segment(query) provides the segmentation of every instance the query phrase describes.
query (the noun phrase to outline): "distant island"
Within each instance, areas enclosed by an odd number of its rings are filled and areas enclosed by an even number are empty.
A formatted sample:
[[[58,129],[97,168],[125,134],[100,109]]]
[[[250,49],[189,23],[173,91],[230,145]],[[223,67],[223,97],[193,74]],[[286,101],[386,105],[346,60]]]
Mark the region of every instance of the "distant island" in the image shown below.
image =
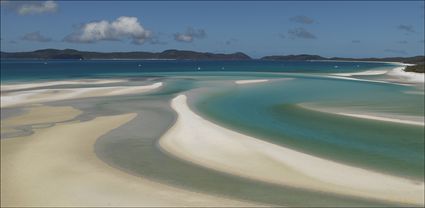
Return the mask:
[[[168,60],[172,59],[173,60],[251,60],[254,59],[244,53],[240,52],[224,54],[225,53],[217,53],[201,52],[182,50],[166,50],[162,52],[145,52],[141,51],[133,52],[98,52],[80,51],[72,49],[66,49],[62,50],[56,49],[44,49],[28,52],[1,52],[1,59],[33,59],[40,60],[63,59],[79,60],[102,59],[143,59],[147,60],[151,59]],[[425,56],[401,57],[373,58],[354,58],[332,57],[328,58],[317,55],[303,54],[298,55],[280,55],[264,56],[259,60],[280,61],[359,61],[400,62],[410,64],[414,64],[414,66],[407,66],[405,71],[424,73],[424,68]]]
[[[30,52],[1,52],[1,59],[41,59],[45,60],[50,59],[164,59],[187,60],[249,60],[252,58],[247,55],[243,53],[239,52],[229,54],[188,51],[182,50],[166,50],[162,52],[96,52],[80,51],[72,49],[66,49],[62,50],[54,49],[43,49]]]

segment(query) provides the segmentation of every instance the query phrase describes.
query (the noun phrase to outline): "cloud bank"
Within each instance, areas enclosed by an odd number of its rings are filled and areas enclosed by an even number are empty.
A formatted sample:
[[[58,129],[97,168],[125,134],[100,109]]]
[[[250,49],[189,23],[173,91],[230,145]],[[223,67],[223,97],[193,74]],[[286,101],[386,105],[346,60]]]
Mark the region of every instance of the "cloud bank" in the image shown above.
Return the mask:
[[[290,18],[289,20],[296,23],[305,24],[311,24],[315,22],[314,19],[311,18],[306,16],[300,15],[299,16],[295,16]]]
[[[414,26],[408,25],[404,25],[402,24],[397,27],[399,30],[402,30],[410,33],[414,33],[415,31],[413,27]]]
[[[303,28],[299,27],[300,28],[296,28],[289,30],[288,31],[288,35],[293,39],[316,39],[316,36],[312,33]]]
[[[201,29],[195,29],[191,27],[188,27],[184,33],[176,33],[174,34],[174,38],[176,41],[185,42],[191,42],[195,39],[201,39],[206,37],[206,33],[205,30]]]
[[[137,17],[121,16],[115,20],[110,22],[106,20],[97,21],[86,23],[82,25],[75,31],[64,38],[64,41],[68,42],[79,43],[93,43],[99,41],[113,41],[122,40],[127,38],[132,40],[132,43],[137,44],[142,44],[151,37],[151,31],[147,30],[142,26]]]
[[[44,36],[40,34],[40,32],[36,31],[38,32],[33,32],[25,34],[21,39],[23,40],[37,42],[49,42],[53,39]]]
[[[54,1],[48,0],[50,1],[2,1],[2,7],[3,5],[7,8],[12,10],[16,12],[20,15],[30,15],[35,14],[52,13],[57,11],[58,9],[58,4]]]

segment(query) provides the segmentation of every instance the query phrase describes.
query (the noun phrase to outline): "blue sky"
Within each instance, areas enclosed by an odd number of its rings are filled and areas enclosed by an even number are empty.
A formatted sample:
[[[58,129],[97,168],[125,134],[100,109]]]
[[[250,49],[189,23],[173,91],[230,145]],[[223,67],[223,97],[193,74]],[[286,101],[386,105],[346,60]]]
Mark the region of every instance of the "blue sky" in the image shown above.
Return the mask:
[[[162,51],[168,49],[177,49],[227,53],[241,51],[253,57],[278,54],[297,54],[306,53],[326,56],[365,57],[411,56],[424,54],[424,1],[384,1],[370,2],[358,1],[348,2],[322,1],[310,2],[306,1],[296,2],[282,1],[259,2],[251,1],[247,2],[239,1],[230,2],[222,1],[211,2],[177,1],[171,2],[161,1],[157,2],[137,1],[63,1],[15,2],[1,0],[1,51],[28,51],[46,48],[69,48],[92,51]]]

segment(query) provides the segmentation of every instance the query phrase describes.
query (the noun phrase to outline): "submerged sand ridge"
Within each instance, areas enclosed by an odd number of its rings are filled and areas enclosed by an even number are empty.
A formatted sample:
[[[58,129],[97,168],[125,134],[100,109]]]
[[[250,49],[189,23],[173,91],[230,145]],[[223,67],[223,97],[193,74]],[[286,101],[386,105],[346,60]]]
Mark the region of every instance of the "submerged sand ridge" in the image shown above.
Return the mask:
[[[1,121],[1,128],[2,140],[4,135],[16,133],[23,133],[20,128],[24,126],[37,126],[57,123],[60,122],[64,122],[70,120],[74,118],[82,112],[72,107],[66,106],[57,106],[59,107],[51,106],[46,106],[40,105],[38,106],[30,107],[25,109],[27,113],[6,119]]]
[[[414,181],[346,165],[323,159],[250,137],[224,128],[202,118],[191,111],[187,105],[185,95],[179,95],[171,101],[172,108],[178,113],[178,118],[175,124],[159,141],[161,148],[177,157],[208,168],[252,179],[289,186],[344,195],[367,198],[391,202],[418,205],[424,205],[424,181]]]

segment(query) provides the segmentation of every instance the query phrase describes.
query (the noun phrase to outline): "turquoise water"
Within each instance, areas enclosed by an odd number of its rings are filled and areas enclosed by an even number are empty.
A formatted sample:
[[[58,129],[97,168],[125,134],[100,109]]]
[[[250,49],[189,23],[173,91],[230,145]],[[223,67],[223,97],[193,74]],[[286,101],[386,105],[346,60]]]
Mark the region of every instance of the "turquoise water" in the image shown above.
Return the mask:
[[[280,145],[298,150],[316,156],[359,167],[422,181],[424,176],[424,127],[346,117],[302,108],[298,105],[305,103],[342,109],[347,108],[355,108],[370,112],[389,113],[397,115],[416,116],[424,116],[424,95],[416,94],[406,94],[405,91],[418,91],[415,87],[390,84],[331,79],[320,76],[330,73],[360,71],[393,67],[391,64],[346,62],[285,62],[263,61],[225,61],[221,62],[203,61],[50,61],[46,64],[41,61],[1,61],[1,78],[2,84],[10,82],[28,82],[63,79],[98,78],[124,78],[130,80],[124,85],[142,85],[160,81],[164,83],[163,87],[152,92],[130,95],[49,102],[48,105],[72,106],[84,112],[75,120],[89,120],[97,116],[112,115],[134,112],[139,113],[137,118],[105,135],[98,140],[94,148],[99,158],[111,165],[124,171],[153,180],[199,192],[274,205],[307,206],[401,206],[397,204],[388,204],[374,200],[343,196],[281,186],[245,179],[211,170],[177,159],[159,149],[157,143],[159,139],[175,121],[176,115],[169,106],[170,100],[182,92],[189,95],[191,108],[206,118],[228,128]],[[248,85],[235,85],[233,81],[243,79],[270,79],[270,82]],[[1,110],[13,115],[20,111],[20,107]]]
[[[401,93],[409,87],[386,84],[381,84],[351,81],[320,79],[309,79],[304,77],[292,80],[287,80],[253,86],[238,87],[231,91],[214,96],[208,96],[198,100],[196,106],[202,114],[218,122],[237,129],[248,134],[285,146],[332,160],[392,174],[406,176],[423,181],[424,155],[424,127],[352,118],[313,111],[301,108],[295,104],[299,103],[324,102],[332,106],[356,105],[360,103],[363,107],[368,106],[375,111],[380,108],[388,112],[388,108],[394,113],[402,114],[423,115],[424,96]]]

